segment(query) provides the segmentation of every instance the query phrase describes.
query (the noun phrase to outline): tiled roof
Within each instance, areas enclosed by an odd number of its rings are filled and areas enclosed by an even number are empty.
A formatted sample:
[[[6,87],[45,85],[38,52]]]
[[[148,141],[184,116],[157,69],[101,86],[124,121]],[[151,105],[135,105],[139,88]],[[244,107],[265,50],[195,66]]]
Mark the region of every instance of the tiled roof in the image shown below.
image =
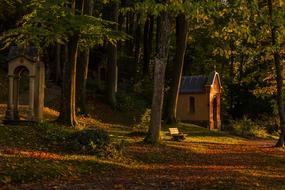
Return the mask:
[[[219,77],[217,72],[212,72],[207,76],[200,76],[202,75],[196,76],[183,76],[181,81],[180,90],[181,93],[197,93],[204,92],[205,88],[205,86],[209,86],[213,84],[213,83],[217,74],[218,78],[219,81]]]
[[[180,88],[180,92],[184,93],[197,92],[203,92],[204,90],[204,86],[207,81],[207,77],[203,76],[183,76],[182,79]]]

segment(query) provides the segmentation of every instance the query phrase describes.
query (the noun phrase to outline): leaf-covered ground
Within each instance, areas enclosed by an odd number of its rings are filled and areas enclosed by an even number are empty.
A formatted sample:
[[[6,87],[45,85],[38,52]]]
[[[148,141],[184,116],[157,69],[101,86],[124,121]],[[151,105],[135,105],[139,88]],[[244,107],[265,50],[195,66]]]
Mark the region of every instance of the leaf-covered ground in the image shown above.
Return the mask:
[[[38,127],[16,126],[0,126],[0,189],[285,189],[285,153],[283,149],[272,148],[276,140],[254,139],[246,139],[234,136],[221,132],[212,132],[197,126],[186,124],[177,125],[187,136],[185,141],[181,142],[172,141],[167,131],[168,126],[164,126],[162,133],[162,144],[153,147],[142,143],[143,136],[129,136],[132,129],[129,125],[116,125],[89,118],[80,118],[80,123],[106,129],[110,134],[114,142],[123,142],[124,150],[122,156],[106,159],[98,158],[94,156],[61,152],[62,148],[52,141],[54,134],[65,133],[76,129],[65,128],[58,126],[51,128],[49,132],[44,134]],[[54,118],[58,112],[45,108],[45,118]]]

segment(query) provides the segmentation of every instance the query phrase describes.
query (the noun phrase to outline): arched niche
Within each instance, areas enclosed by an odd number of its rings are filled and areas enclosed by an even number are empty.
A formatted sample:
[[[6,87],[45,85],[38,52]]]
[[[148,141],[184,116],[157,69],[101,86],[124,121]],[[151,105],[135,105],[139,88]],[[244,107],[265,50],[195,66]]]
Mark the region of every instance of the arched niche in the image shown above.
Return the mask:
[[[8,99],[6,114],[6,121],[19,121],[18,110],[19,112],[19,98],[22,94],[19,94],[19,82],[21,75],[24,71],[28,71],[29,88],[28,113],[27,121],[40,122],[43,118],[44,96],[44,91],[45,81],[44,77],[45,75],[44,64],[39,59],[39,57],[35,48],[29,48],[21,49],[16,47],[10,49],[8,60],[8,84],[9,88]]]

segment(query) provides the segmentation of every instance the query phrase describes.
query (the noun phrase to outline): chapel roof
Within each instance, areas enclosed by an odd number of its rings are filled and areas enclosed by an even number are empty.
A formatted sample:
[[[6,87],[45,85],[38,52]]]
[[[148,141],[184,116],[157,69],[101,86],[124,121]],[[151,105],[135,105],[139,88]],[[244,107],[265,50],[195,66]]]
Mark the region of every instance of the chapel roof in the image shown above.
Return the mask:
[[[220,81],[219,74],[215,71],[213,71],[207,76],[200,75],[196,76],[183,76],[181,81],[180,90],[181,93],[201,93],[205,91],[205,87],[207,86],[211,86],[213,83],[215,79],[216,76],[220,84],[221,84]]]

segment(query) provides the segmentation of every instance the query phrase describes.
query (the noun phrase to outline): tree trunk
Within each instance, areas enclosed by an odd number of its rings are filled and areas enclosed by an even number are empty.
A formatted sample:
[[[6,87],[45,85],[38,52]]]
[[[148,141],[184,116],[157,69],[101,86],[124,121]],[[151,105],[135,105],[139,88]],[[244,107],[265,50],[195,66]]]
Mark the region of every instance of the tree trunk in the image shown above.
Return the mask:
[[[278,147],[284,147],[285,135],[285,115],[283,98],[283,94],[282,90],[283,86],[283,80],[282,73],[283,69],[281,64],[280,63],[280,57],[279,53],[275,53],[274,55],[275,69],[276,74],[277,90],[277,96],[278,110],[280,122],[281,131],[278,142],[277,142],[275,146]]]
[[[86,108],[86,100],[87,92],[86,87],[88,74],[89,56],[89,50],[84,50],[83,52],[79,52],[78,61],[79,64],[77,64],[78,75],[77,80],[77,89],[76,87],[77,95],[77,109],[79,110],[78,114],[87,115],[88,113],[88,112]]]
[[[116,103],[117,82],[117,48],[116,44],[113,44],[109,43],[108,46],[108,52],[107,71],[107,89],[106,87],[107,93],[107,100],[111,106],[115,107]],[[116,22],[117,24],[118,20],[118,8],[119,6],[117,2],[112,2],[110,5],[111,10],[110,20]],[[118,26],[116,24],[113,28],[114,30],[118,30]]]
[[[161,121],[163,103],[164,91],[164,84],[165,72],[167,61],[168,55],[168,51],[170,40],[170,21],[169,16],[167,12],[161,12],[158,18],[157,33],[158,38],[157,41],[157,50],[156,55],[154,59],[155,66],[154,73],[154,89],[152,101],[151,114],[151,118],[149,131],[147,136],[144,141],[148,143],[154,144],[158,143],[160,139]]]
[[[177,106],[179,91],[181,80],[184,62],[184,58],[187,45],[188,27],[188,25],[184,14],[180,14],[176,19],[176,49],[174,63],[174,68],[173,79],[171,83],[170,90],[170,98],[168,102],[167,101],[166,114],[167,118],[166,119],[168,123],[175,123],[177,122],[176,115]]]
[[[76,126],[77,125],[76,114],[76,71],[77,59],[77,55],[79,36],[79,32],[75,33],[71,36],[69,36],[68,41],[66,48],[66,60],[63,65],[63,72],[62,91],[62,95],[60,113],[58,120],[58,122],[60,122],[66,125],[72,126]],[[73,11],[73,15],[74,13],[75,15],[77,3],[76,5],[76,0],[72,0],[71,7]]]
[[[60,44],[56,44],[56,83],[59,84],[61,83],[62,79],[62,75],[61,60],[61,46]]]
[[[230,57],[230,80],[229,87],[228,91],[229,89],[230,107],[230,113],[233,119],[237,118],[236,117],[234,101],[234,81],[233,83],[234,79],[234,64],[235,58],[233,54],[231,54]],[[230,42],[230,48],[232,52],[234,48],[233,46],[233,42]]]
[[[140,14],[137,14],[136,24],[135,45],[135,60],[138,67],[140,60],[140,51],[141,35],[141,29],[140,18]]]
[[[67,45],[67,60],[64,64],[63,68],[63,72],[62,93],[62,100],[59,118],[58,117],[58,121],[66,125],[72,126],[76,126],[77,123],[76,118],[75,90],[76,86],[76,74],[77,52],[77,47],[79,38],[78,34],[69,38],[69,41]]]
[[[77,106],[80,111],[79,113],[85,115],[89,114],[88,113],[86,107],[86,87],[88,74],[89,58],[90,53],[89,49],[82,51],[81,53],[80,51],[79,62],[79,63],[77,67],[78,71],[77,90]],[[85,6],[82,6],[82,8],[83,14],[90,15],[92,16],[94,4],[94,0],[85,0],[84,3]]]
[[[134,19],[135,21],[134,13],[130,11],[127,14],[128,25],[126,27],[128,28],[127,31],[129,35],[134,37],[134,21],[135,23]],[[131,55],[133,56],[134,50],[134,40],[132,39],[128,39],[126,44],[127,46],[127,52]]]
[[[284,147],[285,143],[285,114],[283,98],[283,94],[282,90],[283,86],[283,75],[282,77],[283,68],[280,62],[280,56],[279,52],[274,52],[275,74],[276,73],[277,93],[277,97],[278,111],[280,122],[281,132],[278,141],[275,146],[278,147]],[[272,21],[273,9],[272,0],[268,0],[268,5],[269,15],[271,27],[271,40],[272,46],[276,45],[276,30],[277,30],[276,26],[273,26],[273,19]]]
[[[143,64],[143,75],[147,74],[149,71],[149,66],[152,49],[153,30],[154,20],[154,19],[152,15],[149,15],[146,20],[145,22],[144,29],[144,47]]]

